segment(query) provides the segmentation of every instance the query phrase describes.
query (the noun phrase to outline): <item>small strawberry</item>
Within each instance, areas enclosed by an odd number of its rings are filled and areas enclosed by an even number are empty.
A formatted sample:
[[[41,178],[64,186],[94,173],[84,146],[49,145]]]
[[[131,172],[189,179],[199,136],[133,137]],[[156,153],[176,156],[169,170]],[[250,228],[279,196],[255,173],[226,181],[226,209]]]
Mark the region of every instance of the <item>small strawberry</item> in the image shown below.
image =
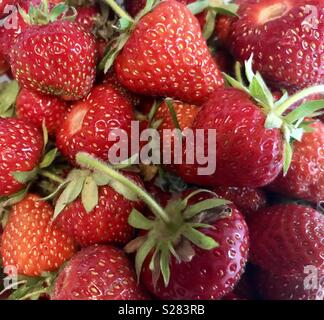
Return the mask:
[[[9,215],[9,219],[2,236],[1,250],[2,262],[4,266],[12,265],[17,267],[18,275],[37,276],[45,272],[57,270],[62,264],[74,254],[75,250],[74,244],[70,237],[51,224],[51,220],[53,213],[53,209],[48,203],[41,201],[39,196],[32,194],[28,194],[23,200],[14,205]]]
[[[66,102],[57,98],[53,96],[46,95],[25,89],[22,89],[19,94],[16,101],[16,112],[18,118],[23,119],[27,122],[36,126],[37,127],[42,128],[42,124],[45,119],[45,124],[49,134],[55,134],[56,130],[61,124],[63,120],[65,115],[68,111],[68,106]]]
[[[315,84],[321,84],[324,80],[324,66],[323,62],[324,48],[324,13],[322,0],[261,0],[243,2],[238,11],[239,18],[233,18],[228,39],[228,44],[236,60],[245,61],[253,54],[255,58],[254,63],[255,68],[275,87],[280,89],[281,87],[295,89],[305,88]]]
[[[139,20],[136,25],[131,19],[129,23],[132,27],[132,33],[122,33],[106,57],[105,70],[109,69],[113,62],[113,58],[117,56],[115,63],[115,71],[119,81],[128,89],[139,94],[154,96],[166,96],[175,98],[188,103],[202,104],[215,89],[224,86],[223,78],[209,51],[201,32],[199,24],[190,11],[183,5],[175,1],[171,0],[161,2]]]
[[[324,260],[323,254],[324,246],[323,242],[324,232],[324,218],[322,214],[311,208],[293,204],[286,205],[278,205],[258,211],[249,221],[249,227],[251,238],[251,247],[250,256],[251,262],[268,272],[282,276],[299,276],[304,275],[304,267],[311,265],[321,270]]]
[[[120,250],[110,246],[102,246],[92,246],[82,250],[72,258],[60,273],[55,283],[54,291],[50,298],[53,300],[148,300],[149,298],[142,288],[136,283],[136,276],[131,263],[124,253]]]
[[[310,127],[315,131],[306,134],[301,142],[297,141],[294,145],[294,153],[290,169],[286,176],[279,175],[273,183],[269,187],[272,191],[280,193],[287,196],[311,201],[316,203],[324,199],[324,125],[321,121],[317,121]]]
[[[87,152],[97,156],[103,160],[108,160],[108,153],[110,148],[114,145],[113,141],[109,140],[109,135],[112,130],[117,129],[124,130],[127,134],[127,138],[131,137],[131,122],[134,118],[132,107],[128,100],[119,93],[112,85],[107,84],[94,87],[89,95],[85,99],[74,104],[70,113],[69,113],[59,129],[57,135],[57,146],[63,155],[68,158],[73,163],[76,155],[79,151]],[[131,141],[124,141],[128,144]],[[130,156],[127,153],[126,159]]]
[[[39,130],[32,125],[28,124],[23,120],[10,118],[0,118],[0,196],[9,196],[22,189],[24,185],[16,180],[12,174],[15,172],[24,172],[33,170],[38,164],[42,155],[43,145],[43,139]]]
[[[245,216],[246,216],[265,207],[267,202],[266,195],[263,190],[259,189],[254,189],[245,187],[241,188],[237,187],[217,187],[212,190],[217,194],[223,198],[232,201]]]
[[[77,16],[75,22],[79,23],[83,28],[89,32],[92,32],[95,26],[95,21],[99,14],[98,10],[93,6],[81,6],[83,7],[78,7],[76,8],[77,12]]]
[[[92,87],[95,78],[96,56],[96,48],[94,36],[87,32],[77,23],[63,20],[58,20],[52,23],[52,15],[58,13],[55,6],[51,12],[46,12],[43,3],[36,9],[35,7],[29,17],[25,12],[24,17],[30,25],[26,30],[21,33],[19,37],[15,42],[10,53],[10,62],[12,71],[14,76],[22,87],[39,92],[58,96],[65,100],[78,100],[88,94]],[[37,12],[42,15],[42,23],[44,23],[44,16],[47,17],[46,23],[38,25],[31,24],[37,22]]]

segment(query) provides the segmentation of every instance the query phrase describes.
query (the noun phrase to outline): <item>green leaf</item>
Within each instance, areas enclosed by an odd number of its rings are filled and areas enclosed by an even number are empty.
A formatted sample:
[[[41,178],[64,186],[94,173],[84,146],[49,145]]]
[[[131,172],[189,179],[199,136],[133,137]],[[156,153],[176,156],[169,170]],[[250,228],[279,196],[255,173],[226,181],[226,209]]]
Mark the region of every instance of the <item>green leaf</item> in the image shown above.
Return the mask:
[[[271,92],[264,81],[259,72],[258,71],[250,84],[249,90],[250,88],[250,93],[255,99],[261,103],[264,108],[266,112],[268,112],[272,110],[274,106],[274,100]]]
[[[30,185],[27,186],[27,187],[23,189],[11,196],[5,200],[0,201],[0,207],[8,207],[13,205],[19,202],[23,199],[25,198],[26,194],[27,194],[30,187]]]
[[[95,181],[98,187],[99,186],[104,186],[109,184],[112,179],[107,175],[106,175],[103,173],[98,171],[94,171],[92,175],[92,176]]]
[[[169,249],[167,245],[162,245],[161,248],[160,266],[160,270],[161,270],[165,286],[167,287],[169,283],[170,277],[170,253]]]
[[[230,4],[218,5],[220,4],[213,5],[212,3],[209,7],[213,9],[219,14],[230,16],[238,17],[237,13],[239,6],[239,5],[233,3],[228,3]]]
[[[60,3],[57,5],[51,10],[50,15],[50,21],[52,22],[56,21],[58,17],[64,13],[68,8],[65,3]],[[45,11],[46,13],[46,8]],[[48,12],[48,9],[47,10]]]
[[[274,103],[275,108],[276,107],[280,105],[286,101],[289,97],[289,95],[287,91],[288,90],[283,90],[283,94],[281,98]]]
[[[124,31],[128,29],[132,26],[132,22],[125,18],[120,18],[119,21],[119,29],[122,31]]]
[[[249,82],[250,84],[255,76],[255,74],[253,70],[253,53],[247,61],[245,61],[245,70],[246,76]]]
[[[155,100],[154,101],[154,102],[152,106],[148,115],[148,119],[150,123],[151,123],[155,116],[155,115],[159,108],[161,104],[161,101]]]
[[[284,144],[284,154],[283,169],[284,177],[287,174],[290,167],[292,161],[293,151],[291,143],[287,141],[285,141]]]
[[[143,264],[145,260],[156,244],[156,242],[154,238],[148,237],[147,239],[139,249],[137,252],[135,259],[135,268],[137,276],[138,281],[139,281],[142,268]]]
[[[191,11],[193,15],[196,15],[202,12],[208,8],[209,6],[209,0],[199,0],[201,1],[196,1],[187,5],[187,8]]]
[[[10,81],[12,82],[7,82],[0,84],[0,116],[3,117],[9,117],[13,116],[14,112],[14,105],[19,91],[19,87],[17,82],[15,81]]]
[[[217,14],[216,11],[212,10],[208,10],[206,17],[206,22],[203,29],[203,35],[206,40],[207,40],[213,35],[215,28],[216,18]]]
[[[55,149],[50,150],[44,157],[42,161],[39,166],[41,169],[49,167],[52,164],[56,157],[57,153],[57,148],[53,148]]]
[[[271,112],[267,115],[265,123],[265,128],[269,129],[278,128],[278,129],[282,127],[283,123],[283,119],[279,116],[274,113],[275,112]]]
[[[181,131],[182,130],[180,126],[179,122],[177,118],[177,115],[174,108],[172,99],[166,97],[165,102],[168,108],[171,115],[172,120],[175,127],[177,129]],[[182,139],[182,136],[181,137]]]
[[[89,176],[85,178],[83,188],[81,193],[81,197],[82,203],[87,213],[90,213],[98,204],[99,200],[98,187],[95,181],[92,176]]]
[[[34,168],[33,170],[29,171],[24,171],[26,172],[21,171],[13,172],[12,175],[15,179],[17,181],[22,184],[26,184],[28,182],[32,180],[37,176],[38,168]]]
[[[324,100],[317,100],[313,101],[308,101],[304,103],[284,117],[285,121],[292,124],[299,120],[310,116],[314,113],[322,109],[324,110]]]
[[[154,221],[151,220],[146,217],[136,209],[134,208],[133,208],[131,213],[129,216],[128,220],[128,224],[132,226],[133,228],[138,229],[144,230],[148,230],[152,229],[154,225]]]
[[[183,232],[183,236],[185,237],[194,244],[200,248],[206,250],[211,250],[219,246],[219,245],[215,240],[199,231],[189,226],[187,226],[187,227]]]
[[[119,182],[115,180],[110,181],[110,185],[115,191],[123,196],[127,199],[131,201],[137,201],[138,199],[137,195],[133,192],[126,186]]]
[[[249,94],[249,90],[241,83],[235,79],[225,73],[223,73],[224,76],[226,81],[228,82],[231,87],[232,85],[232,87],[243,91]]]

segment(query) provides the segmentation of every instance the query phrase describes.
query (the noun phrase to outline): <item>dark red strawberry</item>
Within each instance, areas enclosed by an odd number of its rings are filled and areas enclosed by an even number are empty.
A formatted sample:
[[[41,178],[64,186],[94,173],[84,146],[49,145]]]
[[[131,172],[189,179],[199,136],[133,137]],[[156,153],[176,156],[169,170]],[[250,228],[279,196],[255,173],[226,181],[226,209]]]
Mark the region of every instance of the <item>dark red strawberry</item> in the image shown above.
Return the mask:
[[[199,24],[190,11],[182,4],[172,0],[160,3],[149,13],[138,22],[125,45],[118,55],[115,64],[115,71],[120,82],[127,88],[135,93],[156,96],[166,96],[175,98],[185,102],[201,105],[215,89],[223,86],[222,76],[210,54],[201,32]],[[110,64],[105,67],[109,68]]]
[[[253,263],[268,272],[282,276],[299,276],[304,274],[304,268],[310,265],[319,270],[322,268],[324,259],[323,255],[324,245],[323,241],[324,233],[324,218],[322,214],[311,208],[293,204],[286,205],[278,205],[261,210],[251,217],[249,223],[249,227],[251,238],[251,247],[250,258]]]
[[[6,60],[3,56],[1,52],[0,54],[0,76],[6,73],[9,69],[10,68]]]
[[[7,118],[0,118],[0,196],[9,196],[23,188],[24,185],[15,180],[12,174],[15,172],[30,171],[34,169],[38,164],[42,155],[43,143],[42,135],[38,129],[32,125],[26,123],[24,120]]]
[[[234,293],[230,293],[228,294],[221,299],[224,300],[247,300],[238,296]]]
[[[302,88],[323,83],[324,79],[324,66],[322,58],[324,53],[324,16],[322,0],[262,0],[260,1],[247,1],[242,4],[238,12],[239,18],[235,18],[232,23],[228,43],[235,58],[241,61],[247,60],[253,53],[255,69],[260,71],[264,77],[276,88]]]
[[[291,166],[286,176],[280,175],[277,178],[270,186],[271,191],[282,193],[287,196],[311,201],[316,203],[324,199],[324,125],[321,121],[317,121],[311,126],[314,130],[313,132],[306,134],[301,142],[296,141],[294,145],[294,153]]]
[[[138,201],[133,201],[126,199],[123,195],[118,193],[112,186],[99,186],[99,196],[98,203],[92,211],[87,212],[80,196],[76,200],[66,206],[55,221],[55,225],[68,234],[80,245],[84,247],[94,244],[104,243],[124,245],[134,237],[134,229],[128,223],[128,218],[133,208],[142,209],[142,204]],[[129,179],[130,179],[143,188],[142,180],[136,174],[124,174]]]
[[[76,8],[77,12],[77,16],[75,20],[78,23],[83,26],[83,28],[89,32],[92,32],[95,25],[95,21],[99,14],[98,10],[93,6],[87,6],[83,7],[78,7]]]
[[[149,299],[147,295],[137,283],[136,276],[131,263],[122,251],[113,247],[107,246],[93,246],[82,250],[71,259],[58,276],[54,287],[54,291],[51,297],[52,300],[145,300]]]
[[[43,25],[31,25],[24,31],[15,42],[10,53],[10,62],[12,71],[14,76],[22,87],[46,94],[56,95],[65,100],[78,100],[85,96],[92,88],[95,76],[96,58],[96,48],[94,36],[87,32],[77,23],[67,21],[60,20]]]
[[[267,202],[266,195],[264,191],[260,189],[255,189],[244,187],[241,188],[237,187],[217,187],[213,189],[218,195],[228,200],[232,201],[245,216],[246,216],[254,212],[259,210],[265,206]]]
[[[71,238],[51,224],[53,209],[47,202],[41,201],[39,196],[32,194],[28,194],[22,201],[14,205],[9,215],[9,219],[2,236],[1,250],[2,262],[4,266],[12,265],[17,267],[18,274],[32,276],[38,276],[45,272],[57,270],[62,264],[74,254],[75,248]]]
[[[107,84],[95,87],[87,97],[83,100],[74,104],[71,111],[67,116],[60,128],[57,135],[57,145],[62,154],[73,162],[76,154],[80,151],[88,152],[99,157],[107,161],[109,149],[116,143],[113,141],[109,141],[109,133],[114,129],[124,130],[130,140],[131,135],[131,122],[133,118],[133,113],[131,105],[128,100],[119,93],[112,85]],[[130,141],[125,141],[127,146]],[[129,159],[129,154],[125,156]]]
[[[61,124],[65,116],[68,111],[68,106],[66,102],[57,98],[53,96],[46,95],[25,89],[22,89],[19,94],[16,101],[16,112],[18,118],[23,119],[37,127],[42,128],[42,124],[45,119],[45,124],[49,134],[55,134],[56,130]]]

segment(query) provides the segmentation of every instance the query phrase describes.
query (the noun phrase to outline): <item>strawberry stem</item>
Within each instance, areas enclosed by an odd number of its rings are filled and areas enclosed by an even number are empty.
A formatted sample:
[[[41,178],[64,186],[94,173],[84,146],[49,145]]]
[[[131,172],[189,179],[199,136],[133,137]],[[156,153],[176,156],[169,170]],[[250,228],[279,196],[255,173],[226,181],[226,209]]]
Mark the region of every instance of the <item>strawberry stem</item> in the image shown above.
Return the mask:
[[[133,182],[118,172],[99,160],[86,153],[79,152],[76,157],[78,164],[88,167],[88,168],[97,170],[103,172],[128,188],[133,192],[147,204],[155,215],[163,220],[167,224],[169,224],[170,220],[169,216],[167,214],[161,206],[145,191]]]
[[[293,105],[297,102],[311,95],[320,93],[324,93],[324,85],[319,85],[317,86],[311,87],[303,90],[297,93],[289,98],[275,109],[275,113],[278,115],[281,115]]]
[[[46,170],[41,170],[37,173],[42,176],[50,179],[51,180],[56,182],[60,184],[64,183],[65,180],[58,176],[53,173],[50,172]]]
[[[133,18],[129,15],[113,0],[104,0],[105,3],[110,6],[113,11],[121,18],[123,18],[133,23],[134,22]]]

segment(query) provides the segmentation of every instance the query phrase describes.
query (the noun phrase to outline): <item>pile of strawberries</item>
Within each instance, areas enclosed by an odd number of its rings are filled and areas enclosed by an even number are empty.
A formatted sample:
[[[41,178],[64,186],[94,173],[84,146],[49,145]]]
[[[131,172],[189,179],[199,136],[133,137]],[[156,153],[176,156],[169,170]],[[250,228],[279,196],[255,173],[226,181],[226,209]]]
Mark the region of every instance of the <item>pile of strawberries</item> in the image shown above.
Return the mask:
[[[0,85],[0,166],[1,272],[0,295],[2,299],[125,300],[160,299],[179,300],[250,300],[255,299],[306,300],[324,300],[324,118],[324,0],[239,0],[225,3],[220,0],[126,0],[118,3],[112,0],[82,1],[38,0],[0,0],[0,74],[6,79]],[[183,129],[206,132],[205,141],[192,140],[180,150],[183,160],[191,148],[204,155],[211,146],[216,158],[216,172],[206,175],[199,174],[201,163],[195,159],[191,163],[177,162],[175,152],[171,150],[171,163],[135,162],[139,154],[131,151],[133,121],[139,121],[140,130],[155,129],[167,140],[164,132],[169,129],[169,144],[174,145],[177,138],[187,142]],[[115,129],[123,130],[128,136],[125,150],[119,150],[120,162],[109,162],[109,156],[116,146]],[[169,155],[162,143],[155,146],[164,161]],[[216,141],[209,145],[207,134],[212,128],[217,132]]]

